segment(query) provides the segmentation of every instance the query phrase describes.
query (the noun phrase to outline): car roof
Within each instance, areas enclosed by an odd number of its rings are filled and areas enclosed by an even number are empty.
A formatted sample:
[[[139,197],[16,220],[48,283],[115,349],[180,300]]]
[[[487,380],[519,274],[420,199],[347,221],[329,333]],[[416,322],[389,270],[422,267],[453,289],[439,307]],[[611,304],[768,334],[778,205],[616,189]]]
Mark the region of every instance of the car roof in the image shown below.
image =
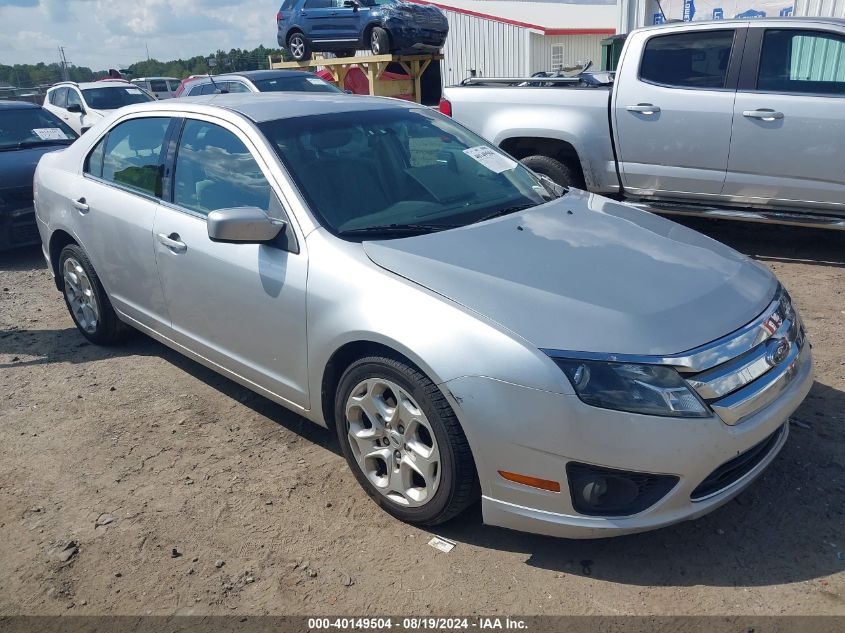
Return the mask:
[[[341,93],[284,92],[272,93],[238,93],[220,94],[181,98],[134,105],[124,109],[126,111],[155,113],[160,110],[172,110],[201,113],[217,109],[222,109],[237,113],[257,123],[273,120],[303,116],[388,109],[419,108],[419,104],[402,100]]]
[[[190,84],[210,83],[212,78],[216,81],[227,80],[238,78],[242,78],[251,81],[274,79],[286,77],[308,75],[315,76],[315,74],[307,71],[297,70],[256,70],[254,71],[248,71],[227,73],[215,75],[211,78],[207,76],[201,77],[191,80]]]
[[[745,24],[758,27],[769,27],[773,24],[786,27],[792,24],[804,25],[813,24],[828,24],[838,26],[845,26],[845,18],[798,16],[788,17],[750,18],[741,18],[721,20],[709,20],[689,22],[685,22],[678,20],[669,21],[662,24],[645,26],[637,30],[657,30],[688,29],[693,26],[698,27],[729,26],[740,24]]]
[[[29,102],[21,101],[0,101],[0,110],[27,109],[40,109],[41,107],[35,104]]]
[[[140,81],[163,80],[180,81],[178,78],[165,76],[152,76],[148,77],[133,78],[130,82]]]
[[[60,82],[50,87],[49,91],[64,87],[76,87],[80,89],[102,88],[115,87],[125,87],[128,85],[132,85],[130,81],[119,79],[105,79],[100,81],[90,82]]]

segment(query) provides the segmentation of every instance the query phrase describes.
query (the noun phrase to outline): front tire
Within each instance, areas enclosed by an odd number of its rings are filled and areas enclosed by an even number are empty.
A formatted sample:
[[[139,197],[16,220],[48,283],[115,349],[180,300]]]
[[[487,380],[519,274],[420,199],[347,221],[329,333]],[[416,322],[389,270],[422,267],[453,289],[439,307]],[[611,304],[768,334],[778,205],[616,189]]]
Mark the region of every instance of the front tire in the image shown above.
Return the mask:
[[[296,61],[304,61],[311,57],[311,48],[310,43],[303,33],[299,32],[294,32],[288,39],[288,43],[287,48],[292,57]]]
[[[474,502],[479,494],[477,472],[467,440],[454,413],[445,397],[436,385],[417,369],[399,360],[373,356],[356,361],[343,373],[335,396],[335,426],[343,453],[358,482],[378,505],[400,520],[421,525],[436,525],[452,519]]]
[[[564,187],[572,187],[580,189],[584,189],[585,185],[583,177],[578,169],[571,165],[562,162],[548,156],[540,155],[534,155],[523,158],[520,162],[534,172],[548,176],[557,184]]]
[[[390,37],[388,32],[384,28],[376,26],[372,30],[370,36],[370,46],[371,52],[376,55],[390,54]]]
[[[119,320],[87,255],[81,247],[75,244],[71,244],[64,247],[59,256],[59,273],[62,278],[62,290],[67,308],[76,326],[85,338],[98,345],[111,345],[124,339],[130,328]]]

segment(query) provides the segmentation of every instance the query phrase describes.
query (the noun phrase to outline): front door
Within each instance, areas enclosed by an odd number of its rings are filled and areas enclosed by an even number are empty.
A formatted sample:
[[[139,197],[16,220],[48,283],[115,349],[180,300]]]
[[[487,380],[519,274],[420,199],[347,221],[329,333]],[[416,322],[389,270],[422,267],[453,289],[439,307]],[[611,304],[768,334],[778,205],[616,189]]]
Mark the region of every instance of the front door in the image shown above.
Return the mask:
[[[845,33],[793,28],[775,29],[751,28],[748,45],[754,42],[760,52],[759,64],[754,56],[750,62],[756,70],[747,86],[741,85],[736,100],[730,158],[724,192],[737,204],[763,204],[771,206],[845,210],[845,68]]]
[[[78,215],[78,224],[89,227],[80,234],[88,236],[83,244],[115,308],[132,319],[158,332],[165,332],[170,325],[162,290],[158,278],[152,232],[161,192],[164,142],[171,119],[162,117],[131,119],[117,125],[92,149],[84,164],[84,174],[74,195],[71,212]]]
[[[631,194],[693,198],[720,195],[727,168],[735,94],[729,78],[729,67],[742,53],[741,41],[746,29],[725,28],[716,30],[694,30],[649,37],[644,44],[642,59],[637,63],[626,59],[616,83],[613,110],[618,157],[624,186]]]
[[[158,267],[176,341],[238,376],[297,405],[308,407],[306,328],[306,302],[307,256],[298,248],[289,221],[287,239],[267,245],[212,242],[207,235],[206,216],[215,209],[254,206],[279,219],[287,219],[278,198],[242,134],[226,124],[190,119],[185,122],[176,156],[172,189],[157,215],[153,231]]]

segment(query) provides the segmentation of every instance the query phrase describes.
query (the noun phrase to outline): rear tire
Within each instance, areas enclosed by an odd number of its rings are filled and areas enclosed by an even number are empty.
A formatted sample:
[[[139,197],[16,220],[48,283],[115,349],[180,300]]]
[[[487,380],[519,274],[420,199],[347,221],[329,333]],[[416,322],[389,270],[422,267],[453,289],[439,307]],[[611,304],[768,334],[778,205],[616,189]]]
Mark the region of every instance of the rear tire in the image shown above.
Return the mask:
[[[370,36],[370,46],[371,52],[375,55],[390,54],[390,37],[388,32],[381,27],[376,26],[372,30]]]
[[[387,357],[373,356],[356,361],[343,373],[335,397],[335,427],[344,456],[359,483],[373,500],[386,511],[402,521],[423,525],[436,525],[452,519],[475,501],[480,493],[476,467],[466,438],[454,413],[440,389],[420,371],[399,360]]]
[[[303,61],[308,60],[311,56],[311,47],[310,43],[303,33],[299,32],[295,32],[288,38],[287,49],[291,56],[296,61]]]
[[[64,247],[60,254],[58,272],[62,279],[62,290],[66,305],[71,316],[80,333],[91,342],[100,345],[112,345],[124,339],[132,329],[119,320],[101,283],[85,251],[75,243]]]
[[[585,185],[583,177],[579,169],[571,165],[562,162],[548,156],[540,155],[532,155],[522,159],[521,163],[533,171],[537,173],[545,175],[552,179],[556,184],[566,187],[572,187],[580,189],[584,189]]]
[[[336,51],[334,55],[338,58],[350,57],[354,57],[356,51],[354,50],[345,50],[341,51]]]

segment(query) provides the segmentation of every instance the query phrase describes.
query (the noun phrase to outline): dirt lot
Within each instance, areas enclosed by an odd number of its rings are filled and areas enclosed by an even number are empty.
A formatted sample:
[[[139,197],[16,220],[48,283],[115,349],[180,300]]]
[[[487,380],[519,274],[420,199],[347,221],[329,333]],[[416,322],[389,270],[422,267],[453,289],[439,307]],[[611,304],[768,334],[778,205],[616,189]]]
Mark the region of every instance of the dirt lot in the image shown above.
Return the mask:
[[[478,507],[435,532],[459,543],[446,555],[426,545],[432,533],[397,522],[371,504],[348,471],[333,435],[141,335],[120,349],[106,350],[87,344],[74,328],[36,248],[0,256],[0,614],[478,614],[845,614],[845,235],[704,221],[691,224],[770,265],[790,290],[803,315],[816,353],[817,384],[793,419],[789,443],[765,476],[737,499],[703,519],[647,534],[602,541],[565,541],[482,527]]]

